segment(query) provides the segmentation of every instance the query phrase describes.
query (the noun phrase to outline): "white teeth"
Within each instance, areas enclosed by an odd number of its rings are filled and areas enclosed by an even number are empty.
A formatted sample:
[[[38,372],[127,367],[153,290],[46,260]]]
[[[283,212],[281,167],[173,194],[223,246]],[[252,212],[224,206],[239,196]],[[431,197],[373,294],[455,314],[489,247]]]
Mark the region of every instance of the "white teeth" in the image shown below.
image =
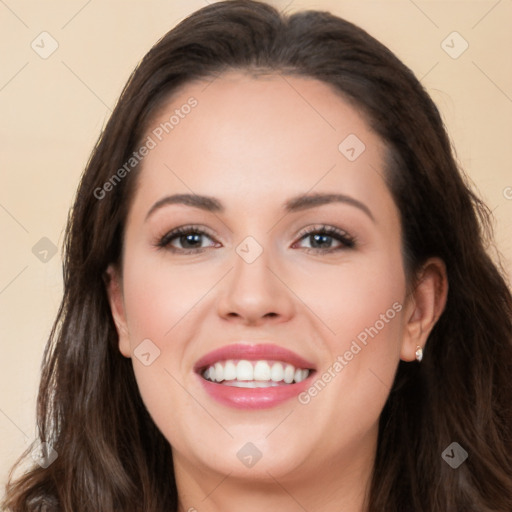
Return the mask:
[[[287,364],[284,370],[284,382],[288,384],[292,383],[294,379],[295,370],[294,366]]]
[[[294,382],[299,383],[306,379],[309,375],[309,369],[296,368],[292,365],[280,362],[275,362],[263,360],[256,361],[240,360],[236,363],[231,360],[226,361],[220,361],[204,370],[203,377],[212,382],[221,382],[225,385],[248,388],[277,386],[279,383],[290,384]]]
[[[274,382],[269,382],[247,381],[239,381],[235,380],[233,381],[225,382],[225,385],[233,387],[244,388],[261,388],[274,387],[279,385]]]
[[[280,363],[275,363],[272,365],[271,372],[271,380],[274,382],[279,382],[283,380],[284,378],[284,372],[283,365]]]
[[[236,368],[237,377],[235,378],[239,381],[252,381],[254,378],[254,370],[252,365],[249,361],[245,360],[240,360],[237,365]]]
[[[257,361],[254,367],[254,381],[269,381],[271,377],[271,370],[269,364],[265,361]]]
[[[227,380],[234,380],[237,378],[237,374],[235,364],[231,361],[227,361],[224,366],[224,379]]]
[[[224,380],[224,369],[221,363],[216,363],[214,369],[215,367],[215,380],[218,382],[222,382],[220,381]]]
[[[298,383],[306,379],[309,374],[309,370],[305,369],[298,369],[295,371],[294,378],[295,382]]]

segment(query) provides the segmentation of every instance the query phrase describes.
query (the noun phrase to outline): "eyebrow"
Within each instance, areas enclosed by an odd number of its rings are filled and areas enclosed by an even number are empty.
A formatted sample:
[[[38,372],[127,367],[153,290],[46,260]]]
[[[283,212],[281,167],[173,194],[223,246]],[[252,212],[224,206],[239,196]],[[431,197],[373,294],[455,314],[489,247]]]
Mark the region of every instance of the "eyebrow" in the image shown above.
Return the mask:
[[[375,222],[375,219],[370,209],[362,202],[350,196],[339,194],[313,193],[315,194],[305,194],[292,198],[285,203],[285,210],[290,213],[327,204],[339,202],[347,204],[356,207],[365,213],[371,220]]]
[[[176,195],[167,196],[159,200],[151,207],[146,216],[146,220],[157,210],[167,205],[180,204],[200,209],[211,212],[223,212],[224,208],[218,200],[211,197],[194,194],[174,194]]]
[[[344,203],[356,207],[365,213],[375,223],[375,219],[371,211],[365,204],[358,200],[347,195],[339,194],[313,193],[315,194],[305,194],[294,197],[284,203],[284,208],[287,213],[291,213],[332,203]],[[193,194],[174,194],[176,195],[167,196],[159,200],[151,207],[146,216],[146,220],[157,210],[165,206],[175,204],[180,204],[201,209],[205,211],[217,213],[224,212],[224,207],[218,199],[212,197]]]

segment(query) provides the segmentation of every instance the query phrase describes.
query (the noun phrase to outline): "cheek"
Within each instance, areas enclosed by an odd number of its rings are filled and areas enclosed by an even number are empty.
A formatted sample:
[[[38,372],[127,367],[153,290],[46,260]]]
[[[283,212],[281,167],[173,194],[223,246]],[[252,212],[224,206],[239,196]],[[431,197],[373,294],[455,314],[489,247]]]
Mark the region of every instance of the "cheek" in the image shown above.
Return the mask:
[[[338,327],[339,336],[345,340],[356,340],[371,352],[379,353],[382,358],[389,354],[393,356],[397,355],[390,350],[392,346],[398,347],[401,318],[399,314],[403,307],[401,303],[405,289],[405,283],[401,269],[398,265],[369,266],[358,272],[354,271],[345,277],[344,282],[346,287],[343,293],[344,318],[341,318]],[[377,342],[370,345],[371,339]]]
[[[330,357],[311,386],[302,397],[302,403],[322,408],[322,403],[337,404],[331,409],[333,421],[346,421],[345,415],[350,411],[350,417],[367,426],[377,420],[389,393],[400,357],[403,319],[402,312],[406,285],[399,250],[372,254],[367,257],[322,272],[316,271],[314,280],[316,293],[310,293],[307,305],[321,318],[322,340],[328,344]],[[302,290],[305,298],[307,294],[305,285]]]
[[[363,339],[365,330],[377,324],[377,329],[385,334],[392,329],[399,330],[400,321],[396,322],[397,310],[403,301],[406,285],[399,251],[376,251],[372,254],[348,256],[337,265],[324,265],[317,263],[310,263],[281,270],[287,273],[286,278],[292,285],[295,293],[315,316],[322,331],[334,344],[336,350],[343,349],[347,341],[355,338],[361,333]],[[397,342],[399,337],[394,336]]]
[[[177,422],[174,410],[178,410],[186,416],[188,409],[197,416],[197,410],[182,386],[188,386],[186,372],[191,360],[186,358],[187,347],[201,326],[204,306],[208,300],[208,293],[226,270],[215,265],[199,265],[194,268],[170,264],[164,254],[155,257],[146,251],[137,252],[133,245],[129,257],[125,258],[123,269],[125,303],[134,372],[143,401],[152,418],[168,439],[180,439],[184,435],[179,433],[187,422]]]
[[[126,258],[124,273],[124,293],[128,323],[132,347],[141,339],[149,338],[162,348],[173,334],[176,327],[194,311],[218,280],[223,272],[216,265],[189,267],[169,263],[163,253],[157,257],[143,253],[138,259],[135,254],[130,258]],[[178,348],[174,342],[173,347]]]

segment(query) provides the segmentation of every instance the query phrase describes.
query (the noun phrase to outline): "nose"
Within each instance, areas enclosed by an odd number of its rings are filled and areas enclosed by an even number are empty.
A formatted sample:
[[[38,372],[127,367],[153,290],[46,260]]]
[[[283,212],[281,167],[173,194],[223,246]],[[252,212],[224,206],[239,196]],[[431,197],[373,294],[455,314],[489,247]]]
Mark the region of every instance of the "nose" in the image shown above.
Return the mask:
[[[270,268],[268,255],[265,250],[255,261],[249,263],[235,253],[234,258],[234,267],[225,280],[218,303],[218,315],[225,320],[236,323],[256,326],[271,323],[280,323],[288,321],[293,317],[295,309],[293,298],[293,292],[286,286],[285,281],[277,270],[280,265],[274,265],[275,269]]]

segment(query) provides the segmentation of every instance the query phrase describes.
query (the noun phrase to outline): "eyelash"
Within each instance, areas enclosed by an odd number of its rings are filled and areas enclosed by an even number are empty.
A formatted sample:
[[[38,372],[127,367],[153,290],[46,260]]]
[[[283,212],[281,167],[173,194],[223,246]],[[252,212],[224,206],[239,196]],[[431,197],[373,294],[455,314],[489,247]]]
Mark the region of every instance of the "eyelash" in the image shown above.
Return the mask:
[[[355,247],[356,243],[356,239],[344,231],[332,226],[324,225],[317,225],[307,228],[299,234],[299,241],[303,240],[307,237],[315,234],[327,236],[336,240],[342,244],[338,247],[325,249],[306,247],[302,248],[308,253],[323,254],[328,254],[345,249],[350,249]],[[192,234],[195,235],[207,236],[213,240],[213,236],[206,230],[199,226],[190,225],[177,228],[169,232],[159,239],[155,245],[159,249],[167,249],[174,253],[187,254],[199,254],[212,247],[215,247],[216,241],[212,246],[188,249],[178,248],[170,246],[171,242],[178,237]],[[294,247],[298,242],[296,242],[291,246]]]
[[[339,247],[331,248],[325,250],[317,248],[303,248],[309,253],[324,254],[328,254],[342,250],[354,248],[356,244],[356,239],[344,231],[332,226],[326,225],[316,225],[305,229],[299,234],[299,241],[300,241],[314,234],[324,235],[337,240],[341,244]],[[296,241],[292,247],[296,245]]]

